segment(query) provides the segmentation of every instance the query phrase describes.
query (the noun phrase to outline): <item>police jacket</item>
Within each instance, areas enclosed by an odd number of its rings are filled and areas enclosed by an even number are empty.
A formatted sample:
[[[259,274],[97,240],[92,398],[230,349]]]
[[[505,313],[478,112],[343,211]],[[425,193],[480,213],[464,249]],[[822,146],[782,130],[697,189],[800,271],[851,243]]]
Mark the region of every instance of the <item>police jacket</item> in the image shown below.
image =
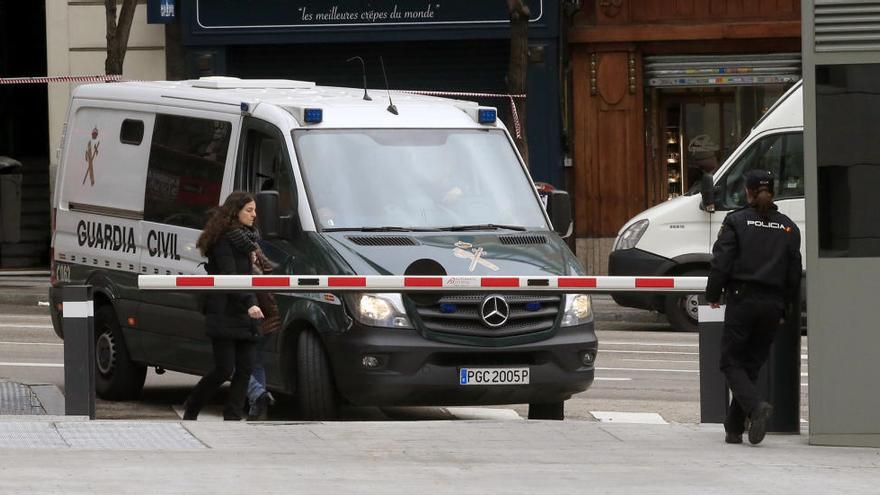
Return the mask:
[[[802,271],[800,248],[800,232],[796,224],[784,214],[780,213],[774,204],[768,216],[763,216],[751,205],[732,211],[724,220],[716,242],[713,247],[713,255],[706,293],[707,300],[714,303],[720,301],[722,290],[736,284],[752,288],[762,293],[778,293],[788,300],[792,300],[799,290]]]
[[[213,338],[241,340],[254,340],[257,335],[256,321],[249,317],[248,309],[258,303],[254,292],[210,292],[206,298],[205,310],[207,335]],[[250,253],[240,250],[224,235],[220,237],[210,249],[207,254],[209,261],[207,265],[209,274],[236,275],[248,275],[252,273],[252,264]]]

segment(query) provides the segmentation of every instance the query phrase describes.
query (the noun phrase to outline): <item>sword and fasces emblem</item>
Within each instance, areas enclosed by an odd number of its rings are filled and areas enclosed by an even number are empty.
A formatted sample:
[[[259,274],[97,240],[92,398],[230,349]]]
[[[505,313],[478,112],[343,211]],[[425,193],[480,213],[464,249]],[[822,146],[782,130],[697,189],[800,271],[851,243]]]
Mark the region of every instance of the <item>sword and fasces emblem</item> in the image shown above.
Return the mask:
[[[461,241],[455,242],[455,247],[453,250],[453,254],[457,257],[470,260],[470,264],[468,269],[471,273],[476,269],[477,263],[491,270],[496,271],[500,269],[497,265],[487,260],[482,258],[484,251],[482,247],[478,248],[473,248],[473,244]]]
[[[90,181],[90,185],[94,186],[95,182],[94,173],[94,161],[98,155],[100,142],[97,140],[99,132],[96,126],[91,132],[91,138],[88,143],[85,153],[85,159],[88,165],[86,171],[82,184],[85,185],[87,179]]]

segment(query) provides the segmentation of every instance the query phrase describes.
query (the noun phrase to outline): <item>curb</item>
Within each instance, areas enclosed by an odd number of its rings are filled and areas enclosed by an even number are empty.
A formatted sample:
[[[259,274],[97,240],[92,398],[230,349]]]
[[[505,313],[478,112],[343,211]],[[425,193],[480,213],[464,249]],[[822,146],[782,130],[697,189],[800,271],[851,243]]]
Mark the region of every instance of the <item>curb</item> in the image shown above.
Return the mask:
[[[62,392],[57,386],[49,384],[35,384],[28,385],[37,397],[47,415],[52,416],[65,416],[65,398]]]
[[[42,306],[48,306],[49,297],[48,296],[48,288],[36,290],[30,289],[0,287],[0,305],[10,305],[40,307],[40,303],[46,303]]]

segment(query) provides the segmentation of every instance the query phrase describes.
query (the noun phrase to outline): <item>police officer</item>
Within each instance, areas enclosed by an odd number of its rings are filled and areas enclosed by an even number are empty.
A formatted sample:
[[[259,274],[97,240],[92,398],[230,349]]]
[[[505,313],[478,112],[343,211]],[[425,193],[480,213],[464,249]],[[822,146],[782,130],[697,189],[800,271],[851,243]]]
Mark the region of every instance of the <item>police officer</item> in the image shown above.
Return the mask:
[[[753,170],[746,174],[747,205],[728,214],[724,221],[714,246],[706,296],[712,307],[719,308],[722,292],[727,297],[720,366],[733,396],[724,425],[727,443],[741,443],[747,418],[750,424],[748,437],[750,444],[758,444],[763,440],[773,407],[759,395],[756,384],[759,372],[767,358],[774,335],[785,314],[785,306],[796,299],[801,279],[800,232],[795,223],[779,211],[773,201],[774,178],[769,171]]]

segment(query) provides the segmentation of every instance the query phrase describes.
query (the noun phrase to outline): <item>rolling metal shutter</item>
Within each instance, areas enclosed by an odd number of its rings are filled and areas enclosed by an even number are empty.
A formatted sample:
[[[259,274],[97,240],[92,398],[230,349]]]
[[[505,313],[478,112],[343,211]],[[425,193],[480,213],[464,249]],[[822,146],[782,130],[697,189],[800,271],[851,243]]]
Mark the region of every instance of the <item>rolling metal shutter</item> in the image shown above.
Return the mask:
[[[646,86],[653,87],[693,87],[774,84],[784,84],[796,82],[801,76],[801,58],[799,53],[779,53],[775,54],[709,55],[647,56],[644,61]]]

